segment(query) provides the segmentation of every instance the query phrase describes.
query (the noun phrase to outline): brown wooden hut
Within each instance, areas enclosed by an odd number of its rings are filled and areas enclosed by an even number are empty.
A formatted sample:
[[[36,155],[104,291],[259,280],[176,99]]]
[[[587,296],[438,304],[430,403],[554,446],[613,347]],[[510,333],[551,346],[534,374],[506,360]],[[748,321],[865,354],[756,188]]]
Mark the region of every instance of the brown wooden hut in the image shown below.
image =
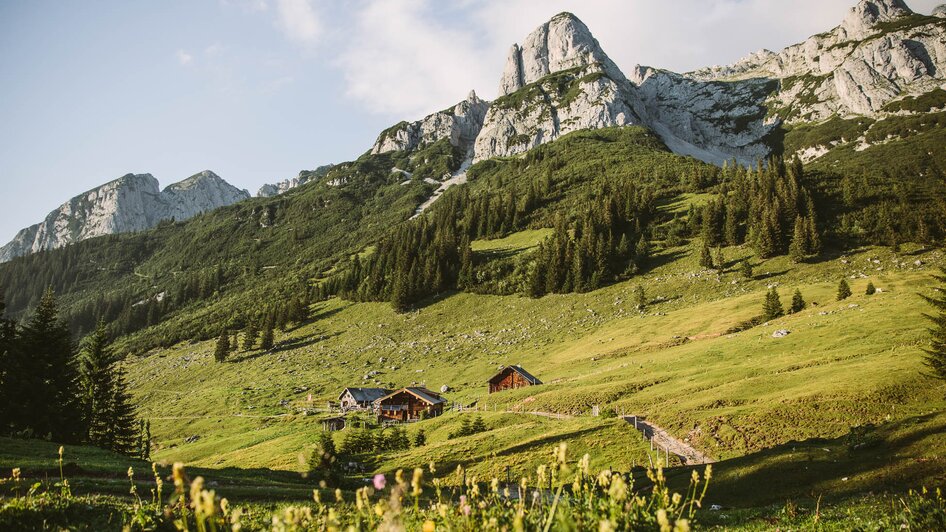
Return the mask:
[[[402,422],[418,420],[423,415],[430,417],[442,414],[446,400],[437,393],[422,387],[406,387],[391,393],[375,401],[375,413],[383,420],[389,420]]]
[[[501,370],[488,381],[489,393],[493,393],[509,389],[513,389],[542,384],[542,382],[520,366],[516,365],[505,367]]]

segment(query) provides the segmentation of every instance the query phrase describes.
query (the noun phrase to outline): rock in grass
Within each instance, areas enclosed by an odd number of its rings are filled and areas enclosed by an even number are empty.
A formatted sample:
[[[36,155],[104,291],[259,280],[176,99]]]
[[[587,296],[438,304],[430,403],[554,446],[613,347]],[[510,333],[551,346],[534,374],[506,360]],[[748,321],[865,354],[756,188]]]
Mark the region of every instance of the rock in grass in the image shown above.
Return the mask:
[[[791,334],[791,331],[784,329],[779,329],[781,330],[776,330],[772,335],[773,338],[783,338]]]

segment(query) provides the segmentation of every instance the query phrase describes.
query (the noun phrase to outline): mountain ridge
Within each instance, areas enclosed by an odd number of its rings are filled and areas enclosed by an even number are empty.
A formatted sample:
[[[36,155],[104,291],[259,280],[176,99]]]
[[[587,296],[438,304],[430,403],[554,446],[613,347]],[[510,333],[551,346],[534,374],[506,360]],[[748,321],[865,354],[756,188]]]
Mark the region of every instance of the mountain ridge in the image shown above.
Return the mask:
[[[158,180],[150,174],[128,174],[77,195],[50,212],[43,221],[20,230],[14,238],[0,249],[0,263],[23,255],[56,248],[97,236],[146,230],[165,220],[184,220],[206,211],[231,204],[250,197],[248,192],[232,186],[210,170],[206,170],[160,189]]]

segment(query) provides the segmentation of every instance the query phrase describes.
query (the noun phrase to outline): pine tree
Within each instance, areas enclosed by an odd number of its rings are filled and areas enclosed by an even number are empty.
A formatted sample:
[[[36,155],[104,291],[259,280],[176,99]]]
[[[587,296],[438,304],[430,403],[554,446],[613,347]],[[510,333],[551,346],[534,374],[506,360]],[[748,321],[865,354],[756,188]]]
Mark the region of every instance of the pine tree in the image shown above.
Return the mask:
[[[250,321],[246,328],[244,333],[243,346],[243,351],[251,351],[254,347],[258,337],[259,333],[255,320],[250,320]]]
[[[274,345],[274,328],[273,323],[271,319],[267,319],[264,326],[260,341],[260,349],[267,351],[271,350]]]
[[[808,254],[810,246],[808,239],[807,227],[803,217],[796,217],[792,240],[789,247],[789,254],[792,261],[798,263],[803,262]]]
[[[747,259],[742,262],[740,270],[742,275],[745,279],[752,279],[754,275],[753,267],[750,261]]]
[[[86,340],[80,355],[80,381],[82,385],[84,398],[84,407],[87,429],[87,438],[89,442],[103,448],[110,448],[113,440],[111,421],[111,411],[114,385],[114,376],[110,370],[114,361],[109,351],[106,331],[104,322],[100,321],[95,331]]]
[[[4,409],[9,409],[12,427],[16,430],[30,430],[37,437],[51,436],[53,440],[69,443],[78,442],[85,432],[81,410],[81,395],[78,379],[78,370],[74,346],[68,329],[59,319],[59,307],[52,290],[47,289],[33,314],[22,329],[17,348],[12,351],[7,358],[9,378],[5,384],[11,403],[4,405]]]
[[[941,286],[934,288],[936,293],[932,296],[922,296],[934,309],[934,314],[923,315],[932,322],[932,326],[929,330],[931,341],[930,347],[924,349],[926,355],[924,359],[925,364],[931,371],[933,377],[946,381],[946,268],[942,268],[940,275],[932,276]]]
[[[217,362],[224,362],[228,356],[230,351],[230,340],[229,333],[225,330],[223,330],[218,338],[215,348],[214,357]]]
[[[109,348],[105,323],[100,321],[95,331],[86,339],[80,357],[80,382],[82,386],[84,398],[88,441],[99,447],[131,455],[136,452],[136,440],[139,434],[135,411],[127,386],[124,372]]]
[[[701,250],[700,262],[700,266],[707,269],[711,269],[714,267],[713,260],[710,250],[709,246],[705,243],[704,243]]]
[[[309,461],[309,475],[316,480],[328,482],[337,480],[339,472],[338,452],[331,434],[327,432],[323,432],[320,436],[319,440],[314,449]],[[346,436],[346,442],[349,438],[347,437],[359,431],[351,430]]]
[[[850,297],[852,294],[851,288],[845,279],[842,279],[838,285],[837,298],[838,301],[841,301]]]
[[[793,296],[790,311],[792,314],[800,312],[806,308],[806,304],[800,291],[801,290],[797,288]]]
[[[717,247],[714,254],[714,261],[713,259],[715,269],[721,274],[725,269],[726,263],[725,255],[722,247]]]
[[[766,295],[763,306],[763,321],[770,321],[781,317],[784,313],[780,298],[776,288],[772,287]]]
[[[16,405],[16,398],[7,395],[13,384],[7,385],[8,380],[12,378],[8,372],[10,364],[9,359],[13,356],[12,352],[16,347],[16,330],[14,322],[5,318],[5,299],[2,290],[0,290],[0,405],[10,405],[10,408],[0,408],[0,434],[6,434],[11,424],[12,405]]]
[[[865,292],[867,296],[874,295],[876,292],[876,288],[874,284],[870,281],[869,281]]]
[[[151,438],[150,421],[141,420],[139,429],[140,431],[138,453],[139,458],[150,461],[151,457],[150,453],[152,444]]]
[[[426,443],[426,435],[424,430],[420,429],[415,436],[413,443],[414,447],[423,447]]]

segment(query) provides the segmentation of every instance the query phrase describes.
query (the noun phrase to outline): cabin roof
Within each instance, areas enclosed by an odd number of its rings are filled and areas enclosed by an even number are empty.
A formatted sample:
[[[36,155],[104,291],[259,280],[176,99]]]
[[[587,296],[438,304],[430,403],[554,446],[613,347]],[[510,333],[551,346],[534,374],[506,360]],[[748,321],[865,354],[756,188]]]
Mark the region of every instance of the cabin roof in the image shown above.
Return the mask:
[[[422,400],[432,405],[446,403],[447,401],[442,396],[423,387],[406,387],[395,391],[394,391],[376,400],[376,402],[382,402],[393,397],[400,393],[404,392],[409,393]]]
[[[492,377],[490,378],[488,382],[493,383],[496,381],[501,380],[510,370],[518,373],[532,385],[539,385],[543,384],[540,380],[532,375],[522,367],[517,365],[512,365],[504,368]]]
[[[347,391],[351,394],[355,401],[360,403],[365,402],[372,402],[391,393],[391,390],[380,388],[370,388],[348,387],[343,390],[339,396],[340,401]]]

